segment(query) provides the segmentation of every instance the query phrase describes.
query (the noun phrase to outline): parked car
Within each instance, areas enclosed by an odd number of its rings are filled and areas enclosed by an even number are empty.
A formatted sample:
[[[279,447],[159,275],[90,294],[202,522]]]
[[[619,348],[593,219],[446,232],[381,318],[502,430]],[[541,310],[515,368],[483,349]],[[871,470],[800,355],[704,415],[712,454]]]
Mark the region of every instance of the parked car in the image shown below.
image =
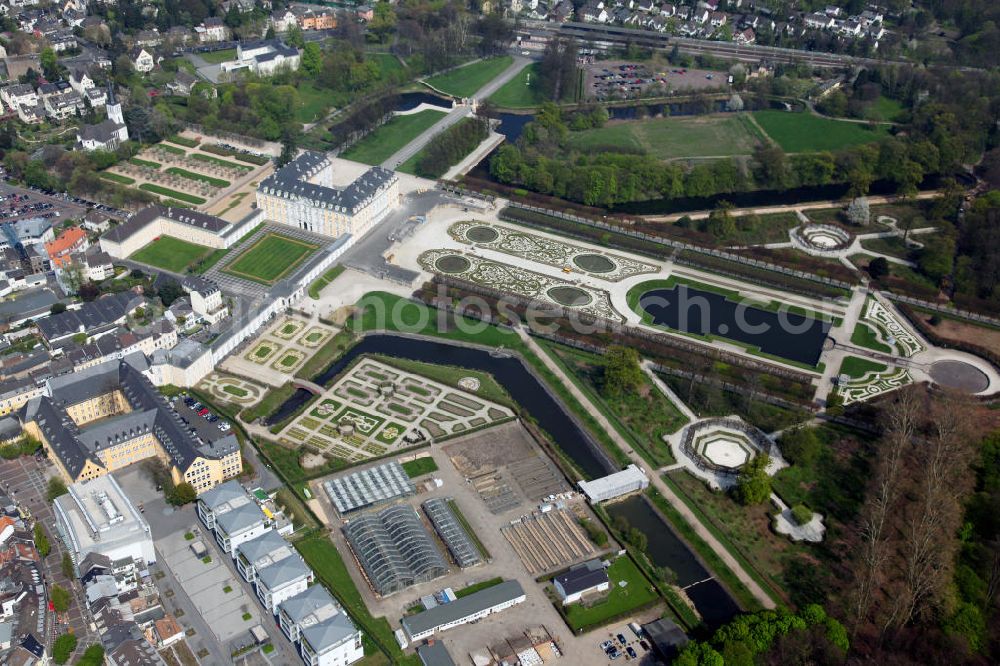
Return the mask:
[[[203,407],[196,413],[203,417],[210,413],[208,409]]]
[[[629,657],[633,659],[637,657],[637,654],[633,647],[630,646],[626,648],[626,651]]]
[[[619,633],[616,637],[619,642],[623,647],[627,644],[627,640],[623,634]]]

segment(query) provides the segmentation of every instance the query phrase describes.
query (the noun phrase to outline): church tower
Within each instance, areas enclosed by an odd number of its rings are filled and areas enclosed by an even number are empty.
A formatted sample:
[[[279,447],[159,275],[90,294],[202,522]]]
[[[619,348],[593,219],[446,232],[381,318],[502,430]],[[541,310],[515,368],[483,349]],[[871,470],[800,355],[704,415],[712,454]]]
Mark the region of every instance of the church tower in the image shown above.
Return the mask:
[[[116,101],[114,93],[114,83],[109,80],[106,110],[108,118],[119,125],[125,125],[123,117],[122,108],[120,103]]]

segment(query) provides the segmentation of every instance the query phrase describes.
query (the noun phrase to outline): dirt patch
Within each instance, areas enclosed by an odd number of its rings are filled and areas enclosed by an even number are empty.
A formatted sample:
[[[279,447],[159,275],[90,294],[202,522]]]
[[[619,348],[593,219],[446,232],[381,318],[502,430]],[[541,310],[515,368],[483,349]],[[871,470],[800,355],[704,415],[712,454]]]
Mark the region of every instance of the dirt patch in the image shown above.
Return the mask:
[[[326,458],[322,454],[306,453],[301,457],[300,464],[305,469],[311,469],[323,466],[326,462]]]
[[[939,336],[947,340],[959,341],[979,346],[989,350],[996,354],[1000,355],[1000,330],[943,318],[940,324],[931,327]],[[931,317],[927,315],[921,314],[921,318],[928,323]]]

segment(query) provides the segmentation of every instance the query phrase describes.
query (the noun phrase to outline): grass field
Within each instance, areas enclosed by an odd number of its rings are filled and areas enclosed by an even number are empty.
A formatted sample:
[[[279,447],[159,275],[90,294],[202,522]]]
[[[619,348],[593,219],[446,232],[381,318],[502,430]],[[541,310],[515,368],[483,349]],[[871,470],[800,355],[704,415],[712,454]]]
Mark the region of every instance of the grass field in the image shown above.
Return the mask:
[[[537,81],[538,73],[538,64],[536,63],[524,68],[512,79],[505,84],[488,99],[491,103],[499,107],[518,109],[538,106],[545,100],[544,96],[535,88],[529,84],[533,81]]]
[[[888,127],[880,126],[874,130],[870,129],[867,124],[846,122],[822,118],[805,112],[796,113],[774,110],[753,111],[753,117],[770,137],[785,151],[792,153],[835,150],[879,140],[888,136]]]
[[[587,628],[593,628],[612,619],[656,601],[658,595],[652,590],[650,584],[629,557],[622,556],[617,558],[607,571],[611,587],[605,600],[588,605],[582,603],[572,604],[565,607],[566,620],[574,632]],[[627,584],[624,588],[618,584],[625,580]]]
[[[898,101],[881,95],[879,98],[865,109],[863,114],[865,118],[880,121],[895,121],[904,113],[904,106]]]
[[[196,160],[238,170],[245,172],[251,171],[254,167],[222,159],[201,153],[192,153],[190,157]]]
[[[340,156],[347,159],[373,165],[382,163],[445,116],[443,112],[428,109],[411,115],[396,116],[347,150]]]
[[[865,359],[852,356],[848,356],[843,359],[837,375],[846,375],[852,378],[859,379],[869,372],[883,372],[888,369],[886,365]]]
[[[157,162],[133,157],[128,160],[131,164],[150,168],[155,169],[160,169],[162,165]]]
[[[610,146],[640,150],[660,159],[669,159],[712,156],[725,156],[750,154],[759,141],[745,119],[735,115],[713,115],[696,117],[673,117],[611,123],[601,128],[570,133],[570,145],[578,150],[587,151]]]
[[[408,477],[413,478],[432,473],[439,468],[433,458],[429,457],[417,458],[411,461],[401,464]]]
[[[231,263],[223,269],[225,273],[270,286],[291,272],[309,256],[319,248],[319,246],[273,233],[268,233],[244,251]]]
[[[215,187],[224,188],[232,185],[229,181],[209,176],[194,172],[178,167],[168,167],[165,172],[176,175],[192,180],[206,183]]]
[[[425,81],[432,87],[443,92],[459,97],[470,97],[487,83],[496,77],[512,64],[513,58],[509,56],[503,56],[474,62],[430,78]]]
[[[308,123],[320,120],[331,106],[329,89],[325,91],[308,82],[303,81],[296,87],[299,97],[299,105],[295,112],[295,119],[302,123]]]
[[[234,60],[236,57],[236,49],[227,49],[206,53],[199,53],[197,55],[207,62],[213,64],[218,64],[230,60]]]
[[[877,351],[888,353],[892,351],[890,347],[879,340],[873,330],[868,326],[859,322],[856,325],[851,337],[851,343],[861,347]]]
[[[162,142],[156,145],[162,149],[173,154],[181,156],[186,155],[186,151],[181,148],[169,144],[169,143]]]
[[[310,298],[314,300],[319,300],[321,291],[328,284],[337,278],[346,268],[338,264],[329,269],[309,286],[307,291]]]
[[[169,197],[183,202],[198,205],[203,204],[207,201],[201,197],[181,192],[157,185],[149,183],[141,183],[138,187],[143,190]]]
[[[135,183],[135,180],[129,177],[111,172],[104,171],[99,174],[101,178],[114,182],[126,185],[130,185]]]
[[[168,236],[161,236],[139,250],[129,257],[131,260],[165,269],[177,273],[182,273],[190,266],[214,252],[212,248],[192,243]]]

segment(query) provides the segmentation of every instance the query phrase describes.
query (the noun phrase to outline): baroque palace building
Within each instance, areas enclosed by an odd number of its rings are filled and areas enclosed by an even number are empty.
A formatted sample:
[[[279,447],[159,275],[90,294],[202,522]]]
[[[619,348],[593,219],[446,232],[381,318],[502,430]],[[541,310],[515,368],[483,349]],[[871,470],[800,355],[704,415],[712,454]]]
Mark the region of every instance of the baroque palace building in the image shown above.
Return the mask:
[[[24,432],[41,441],[46,453],[69,484],[95,478],[154,456],[163,461],[170,470],[174,483],[189,482],[199,494],[242,472],[242,461],[238,440],[230,433],[208,443],[193,435],[171,406],[146,377],[126,360],[114,360],[71,374],[54,377],[47,380],[45,395],[31,399],[18,413]]]
[[[348,234],[359,239],[399,203],[399,182],[395,172],[377,166],[369,169],[344,188],[334,187],[334,165],[323,153],[306,151],[262,181],[258,187],[256,195],[258,208],[263,210],[267,219],[281,224],[332,237]]]

